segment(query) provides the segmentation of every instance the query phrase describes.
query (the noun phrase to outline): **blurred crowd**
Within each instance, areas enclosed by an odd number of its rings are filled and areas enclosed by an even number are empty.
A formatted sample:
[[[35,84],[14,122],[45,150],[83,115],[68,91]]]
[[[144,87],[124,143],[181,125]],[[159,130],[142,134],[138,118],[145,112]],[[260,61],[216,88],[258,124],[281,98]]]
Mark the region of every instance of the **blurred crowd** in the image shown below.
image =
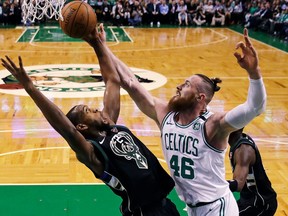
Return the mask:
[[[159,27],[163,25],[192,26],[227,26],[235,24],[240,25],[257,30],[263,31],[281,38],[287,40],[288,36],[288,0],[223,0],[115,0],[86,0],[94,9],[97,15],[98,21],[117,26],[144,26]],[[8,25],[6,24],[16,25],[23,24],[21,16],[21,1],[30,1],[28,0],[0,0],[0,25]],[[37,22],[47,22],[45,16]],[[52,0],[41,0],[44,1],[54,1]]]

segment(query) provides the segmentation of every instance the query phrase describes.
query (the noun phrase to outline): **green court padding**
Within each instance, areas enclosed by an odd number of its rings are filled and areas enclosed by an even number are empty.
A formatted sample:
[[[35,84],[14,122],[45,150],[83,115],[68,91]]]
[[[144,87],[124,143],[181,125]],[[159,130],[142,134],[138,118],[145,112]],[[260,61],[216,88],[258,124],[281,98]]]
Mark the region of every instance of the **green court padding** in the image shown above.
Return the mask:
[[[85,216],[89,215],[98,216],[120,216],[119,206],[121,202],[121,199],[112,193],[108,187],[104,185],[27,185],[3,186],[0,186],[0,215],[3,216],[68,216]],[[170,196],[182,213],[181,216],[187,215],[183,209],[185,206],[178,198],[174,190]]]
[[[119,208],[121,200],[118,196],[114,195],[110,189],[105,184],[101,184],[97,185],[0,185],[0,215],[3,216],[85,216],[89,215],[98,216],[121,216]],[[176,205],[179,211],[181,216],[187,216],[184,203],[180,201],[174,189],[170,194],[169,197]],[[239,193],[234,193],[235,198],[239,199]]]
[[[0,194],[1,198],[0,211],[0,215],[5,216],[68,216],[80,216],[93,215],[97,216],[120,215],[119,211],[119,207],[121,200],[116,196],[104,185],[30,185],[25,186],[0,186]]]

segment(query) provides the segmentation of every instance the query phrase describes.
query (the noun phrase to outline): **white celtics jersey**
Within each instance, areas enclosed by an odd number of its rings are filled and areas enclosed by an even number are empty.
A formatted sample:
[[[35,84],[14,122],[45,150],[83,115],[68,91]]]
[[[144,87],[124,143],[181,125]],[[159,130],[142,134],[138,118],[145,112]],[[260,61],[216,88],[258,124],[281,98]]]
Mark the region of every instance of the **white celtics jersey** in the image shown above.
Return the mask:
[[[229,193],[229,186],[225,178],[225,166],[224,159],[226,150],[220,150],[213,147],[206,141],[204,133],[204,122],[214,113],[210,112],[207,112],[187,125],[181,125],[175,122],[174,118],[176,113],[171,111],[164,119],[161,126],[161,131],[162,147],[166,161],[169,167],[171,175],[176,183],[176,190],[181,200],[188,204],[196,205],[199,202],[210,202],[222,197]]]

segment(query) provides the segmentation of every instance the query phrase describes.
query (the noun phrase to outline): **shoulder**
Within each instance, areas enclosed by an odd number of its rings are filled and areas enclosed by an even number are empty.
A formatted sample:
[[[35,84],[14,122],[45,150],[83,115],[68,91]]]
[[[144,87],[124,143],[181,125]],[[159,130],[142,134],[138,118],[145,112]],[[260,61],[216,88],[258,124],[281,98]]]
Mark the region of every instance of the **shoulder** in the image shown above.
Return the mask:
[[[219,113],[212,113],[210,117],[207,120],[205,124],[206,138],[209,143],[214,146],[218,146],[216,147],[220,149],[225,149],[227,146],[227,139],[229,135],[229,133],[233,131],[234,130],[236,130],[230,126],[229,125],[224,123],[224,118],[226,113],[222,112],[217,112]]]
[[[246,164],[252,165],[254,164],[256,156],[255,151],[255,149],[250,145],[246,143],[241,143],[238,148],[235,150],[234,155],[235,161],[237,164],[248,165]]]

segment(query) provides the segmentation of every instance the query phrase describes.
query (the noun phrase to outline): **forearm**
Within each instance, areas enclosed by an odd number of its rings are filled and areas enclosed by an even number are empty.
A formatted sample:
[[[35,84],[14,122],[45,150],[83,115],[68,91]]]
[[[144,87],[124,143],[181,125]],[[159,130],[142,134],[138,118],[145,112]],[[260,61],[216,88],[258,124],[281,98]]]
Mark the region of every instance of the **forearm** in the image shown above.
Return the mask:
[[[116,67],[118,73],[121,81],[121,87],[125,89],[136,104],[141,111],[146,115],[157,122],[159,125],[159,120],[157,114],[156,105],[157,107],[157,102],[155,98],[150,94],[138,80],[128,66],[126,65],[121,61],[115,57]]]
[[[265,109],[266,105],[266,97],[267,99],[266,91],[262,78],[256,80],[254,79],[250,79],[250,83],[248,91],[248,94],[246,102],[236,107],[230,111],[225,115],[225,121],[229,124],[235,128],[239,129],[245,126],[257,116],[261,114]]]
[[[67,137],[68,132],[66,132],[69,128],[74,127],[71,122],[67,119],[64,113],[53,103],[47,98],[46,98],[32,83],[27,86],[24,86],[24,87],[26,91],[30,96],[38,107],[42,112],[45,117],[52,127],[60,134],[64,136],[64,138]]]
[[[113,55],[112,53],[105,43],[106,42],[102,42],[100,38],[96,37],[98,38],[91,44],[97,57],[98,58],[101,70],[101,73],[105,83],[109,80],[110,81],[117,83],[120,85],[120,80],[119,75],[118,75],[114,64],[112,59]]]
[[[228,180],[230,190],[233,192],[237,191],[240,192],[243,188],[246,182],[246,178],[248,174],[248,170],[246,168],[242,169],[239,169],[239,167],[236,167],[233,173],[233,178],[232,180]]]
[[[90,43],[94,49],[97,56],[99,60],[100,66],[103,62],[103,67],[106,67],[111,64],[111,68],[114,67],[109,74],[114,74],[114,69],[116,70],[116,74],[120,80],[121,87],[122,87],[126,90],[142,112],[151,118],[157,121],[157,116],[155,107],[155,103],[154,99],[150,93],[140,84],[135,76],[131,71],[129,67],[113,54],[111,50],[106,46],[105,42],[101,42],[101,40],[94,40],[93,43]]]

